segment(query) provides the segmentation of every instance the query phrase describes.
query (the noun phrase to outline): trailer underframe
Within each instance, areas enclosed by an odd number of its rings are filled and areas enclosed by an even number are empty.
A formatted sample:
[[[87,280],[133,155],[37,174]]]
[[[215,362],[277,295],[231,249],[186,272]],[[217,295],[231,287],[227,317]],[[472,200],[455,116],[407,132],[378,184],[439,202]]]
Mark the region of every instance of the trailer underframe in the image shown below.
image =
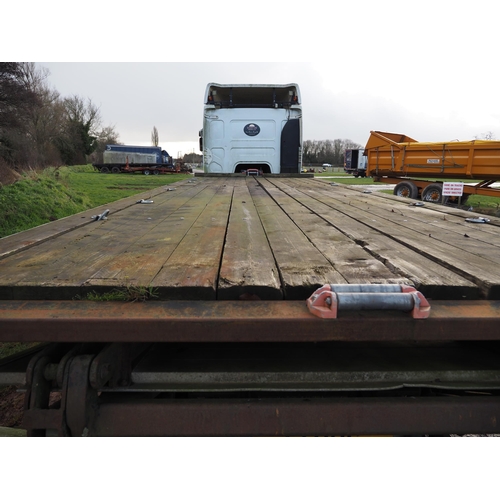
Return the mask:
[[[16,356],[0,364],[0,385],[16,384],[26,390],[23,426],[31,436],[210,436],[403,435],[498,434],[497,416],[500,411],[500,301],[433,301],[430,317],[417,321],[400,311],[345,311],[335,319],[321,319],[311,314],[302,301],[213,302],[197,301],[148,302],[139,304],[50,301],[1,301],[0,340],[47,342],[24,357]]]

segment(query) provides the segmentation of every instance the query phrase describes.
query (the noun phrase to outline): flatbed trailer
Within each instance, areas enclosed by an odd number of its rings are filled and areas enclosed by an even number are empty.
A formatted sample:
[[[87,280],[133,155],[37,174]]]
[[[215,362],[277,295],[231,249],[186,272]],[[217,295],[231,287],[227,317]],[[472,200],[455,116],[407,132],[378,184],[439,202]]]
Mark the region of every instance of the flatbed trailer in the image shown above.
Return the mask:
[[[482,140],[438,142],[419,142],[403,134],[371,131],[364,153],[368,157],[366,175],[384,183],[395,184],[394,195],[432,202],[442,202],[442,182],[451,179],[467,182],[463,187],[464,198],[472,194],[491,196],[500,196],[500,190],[494,183],[500,181],[500,141]]]
[[[0,244],[0,342],[41,342],[30,351],[0,361],[0,385],[15,385],[26,391],[23,426],[30,436],[266,436],[499,434],[500,417],[500,219],[493,217],[485,224],[469,223],[470,212],[433,204],[416,205],[410,200],[310,178],[260,176],[194,177],[1,239]],[[130,301],[105,300],[126,295]],[[139,197],[154,201],[148,204],[137,203]]]

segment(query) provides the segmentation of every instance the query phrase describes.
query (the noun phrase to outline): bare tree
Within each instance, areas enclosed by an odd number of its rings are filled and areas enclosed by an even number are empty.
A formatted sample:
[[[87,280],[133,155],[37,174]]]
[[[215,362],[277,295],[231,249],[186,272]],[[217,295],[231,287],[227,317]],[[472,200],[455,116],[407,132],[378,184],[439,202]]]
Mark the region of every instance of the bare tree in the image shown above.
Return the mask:
[[[341,166],[343,163],[343,157],[346,149],[361,149],[363,147],[349,139],[337,139],[333,140],[307,140],[303,141],[303,162],[305,165],[310,164],[317,164],[328,163],[334,165]]]
[[[75,95],[63,99],[57,90],[49,86],[47,79],[50,74],[49,70],[32,62],[10,63],[0,62],[0,158],[5,163],[23,168],[28,167],[32,168],[86,163],[93,152],[104,145],[118,143],[118,135],[112,126],[102,127],[99,109],[90,99],[85,99]]]
[[[0,127],[17,127],[22,126],[23,119],[26,112],[36,101],[36,94],[26,86],[23,80],[23,75],[21,63],[13,62],[0,62]]]
[[[481,136],[475,136],[475,139],[480,140],[495,140],[495,134],[491,131],[486,132],[479,135]]]
[[[151,140],[152,146],[158,147],[159,143],[159,136],[157,128],[154,126],[152,131],[151,134]]]
[[[58,91],[50,87],[46,80],[50,74],[49,69],[42,67],[37,67],[33,62],[22,62],[21,67],[22,78],[26,86],[38,96],[38,102],[29,110],[26,133],[23,144],[19,151],[19,155],[23,155],[22,163],[35,167],[57,166],[61,164],[60,154],[55,146],[55,142],[63,129],[64,117],[64,108]]]
[[[0,62],[0,157],[11,165],[19,163],[16,154],[19,149],[18,145],[22,139],[26,128],[26,120],[30,110],[37,102],[37,97],[35,93],[26,86],[23,80],[23,76],[21,63],[15,62]]]
[[[106,146],[110,144],[120,144],[119,139],[119,134],[115,130],[114,126],[106,126],[99,131],[97,135],[97,147],[95,151],[91,154],[89,160],[94,163],[103,163],[102,155],[105,150]]]

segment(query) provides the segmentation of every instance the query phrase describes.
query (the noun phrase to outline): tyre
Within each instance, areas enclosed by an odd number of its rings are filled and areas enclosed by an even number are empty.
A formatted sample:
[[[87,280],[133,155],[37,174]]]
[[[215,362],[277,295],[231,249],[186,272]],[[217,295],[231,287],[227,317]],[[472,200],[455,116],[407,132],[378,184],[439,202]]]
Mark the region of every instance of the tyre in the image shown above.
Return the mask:
[[[121,169],[119,167],[115,166],[116,167],[112,167],[111,172],[114,173],[120,173],[121,171]]]
[[[104,174],[110,173],[110,171],[108,167],[103,167],[100,169],[100,173],[106,173]]]
[[[144,175],[149,175],[150,173],[150,171],[149,170],[145,170],[143,171]]]
[[[442,203],[442,185],[438,183],[434,183],[427,186],[423,189],[421,198],[424,201],[436,203]]]
[[[414,199],[418,199],[418,188],[413,182],[409,181],[402,181],[396,185],[393,191],[393,194],[400,197],[404,197]]]
[[[156,169],[153,171],[154,176],[155,175],[159,175],[160,172]]]

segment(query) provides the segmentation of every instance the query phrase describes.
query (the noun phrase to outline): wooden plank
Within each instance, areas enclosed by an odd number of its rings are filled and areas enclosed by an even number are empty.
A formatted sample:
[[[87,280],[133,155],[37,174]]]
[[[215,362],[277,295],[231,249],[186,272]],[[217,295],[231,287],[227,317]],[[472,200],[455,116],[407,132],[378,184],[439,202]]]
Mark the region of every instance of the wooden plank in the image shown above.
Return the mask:
[[[369,206],[369,213],[385,219],[390,223],[402,226],[415,232],[415,240],[426,241],[429,237],[451,247],[449,251],[455,254],[462,254],[468,260],[467,254],[481,257],[495,264],[500,264],[500,247],[494,244],[496,237],[492,234],[481,236],[480,229],[469,226],[464,222],[457,223],[451,220],[452,216],[440,214],[437,218],[436,214],[427,212],[421,208],[417,216],[415,210],[407,209],[403,211],[391,210],[387,206],[383,207],[376,206],[372,201]],[[351,201],[351,205],[366,211],[368,207],[359,200]]]
[[[147,215],[138,221],[138,227],[133,227],[131,232],[141,234],[141,226],[149,226],[147,231],[129,245],[125,250],[103,265],[94,273],[89,275],[87,282],[88,286],[132,286],[147,287],[165,264],[170,256],[185,236],[220,188],[222,180],[215,179],[207,183],[199,183],[188,191],[184,191],[175,197],[166,192],[159,203],[154,205],[141,205],[137,210],[144,210]]]
[[[217,191],[169,257],[162,268],[151,282],[151,286],[158,289],[160,299],[174,299],[215,300],[219,268],[221,261],[234,184],[238,179],[222,179],[223,183],[218,187]]]
[[[471,268],[481,268],[478,277],[483,276],[487,283],[493,272],[494,280],[500,282],[500,274],[497,270],[500,259],[500,249],[487,242],[477,242],[465,237],[463,233],[456,231],[456,225],[446,219],[446,215],[442,216],[442,221],[446,220],[447,224],[439,223],[432,212],[420,212],[422,217],[427,217],[427,221],[410,218],[411,213],[407,210],[403,213],[399,208],[393,209],[389,203],[377,205],[376,195],[362,195],[349,198],[349,207],[360,209],[373,220],[386,225],[386,232],[390,226],[394,230],[402,231],[406,236],[407,244],[409,239],[413,239],[413,248],[421,252],[426,252],[441,264],[459,270],[467,270],[470,276],[475,272]],[[429,227],[430,222],[437,223],[436,231],[430,232]]]
[[[342,275],[348,283],[399,283],[410,284],[408,279],[393,272],[354,241],[339,230],[318,214],[305,206],[302,193],[285,182],[272,179],[265,184],[266,189],[280,206],[286,206],[286,212],[314,245]],[[271,182],[274,188],[270,187]]]
[[[256,181],[255,185],[249,184],[249,189],[261,220],[275,258],[283,285],[285,299],[294,300],[303,300],[307,298],[317,289],[327,283],[346,283],[345,279],[309,240],[306,236]]]
[[[156,198],[156,203],[149,205],[137,205],[137,196],[133,204],[120,211],[115,211],[113,207],[108,220],[96,222],[63,234],[56,238],[45,240],[41,245],[11,256],[0,261],[0,271],[2,275],[0,296],[5,297],[44,299],[70,299],[81,292],[86,293],[80,289],[94,273],[121,255],[138,239],[150,230],[152,225],[147,219],[153,208],[157,211],[164,211],[167,217],[169,212],[163,208],[161,198]],[[162,189],[164,199],[185,199],[178,191],[167,191]],[[188,198],[199,192],[200,188],[190,184],[185,187]],[[140,282],[141,285],[148,286],[147,282]],[[127,282],[122,282],[121,285],[126,286]]]
[[[140,199],[153,198],[165,191],[165,185],[146,192],[128,197],[109,204],[87,210],[83,212],[21,232],[0,239],[0,259],[27,249],[54,238],[80,227],[85,226],[94,222],[92,216],[101,214],[107,209],[112,207],[111,216],[116,213],[133,205]],[[181,181],[175,185],[180,188],[181,186],[186,185],[187,181]]]
[[[500,275],[495,266],[491,261],[479,256],[470,253],[460,252],[454,247],[429,236],[425,238],[420,234],[399,224],[389,224],[386,219],[370,213],[367,204],[363,210],[357,207],[357,197],[352,198],[348,205],[342,197],[349,198],[331,190],[323,191],[330,206],[343,212],[368,226],[373,228],[417,252],[473,282],[478,285],[487,298],[495,298],[500,296]],[[370,199],[373,195],[367,195],[366,200]]]
[[[302,194],[300,198],[297,193],[297,199],[311,210],[318,214],[378,259],[395,272],[408,279],[428,298],[477,298],[479,294],[479,288],[473,282],[452,271],[389,237],[378,229],[364,223],[350,210],[350,206],[342,203],[337,204],[316,186],[312,190],[311,185],[292,183]]]
[[[431,229],[435,230],[434,236],[441,240],[455,245],[461,250],[469,249],[473,253],[489,258],[500,257],[500,231],[498,227],[490,224],[478,224],[466,222],[465,219],[477,217],[477,215],[454,208],[448,207],[447,212],[435,210],[439,205],[425,202],[424,207],[418,207],[407,204],[396,203],[392,200],[382,197],[377,192],[367,196],[362,194],[350,198],[350,204],[356,203],[358,207],[363,208],[363,202],[365,209],[369,207],[370,213],[377,213],[397,222],[401,215],[404,222],[412,221],[416,223],[414,229],[422,232],[426,237]],[[473,240],[463,241],[465,232]],[[474,239],[482,243],[478,245]],[[396,201],[399,197],[393,197]],[[460,237],[455,238],[456,234]]]
[[[238,179],[235,184],[223,255],[220,270],[217,298],[223,300],[235,300],[239,298],[270,300],[282,299],[283,295],[277,267],[268,241],[247,184],[255,184],[255,179],[251,178]]]

